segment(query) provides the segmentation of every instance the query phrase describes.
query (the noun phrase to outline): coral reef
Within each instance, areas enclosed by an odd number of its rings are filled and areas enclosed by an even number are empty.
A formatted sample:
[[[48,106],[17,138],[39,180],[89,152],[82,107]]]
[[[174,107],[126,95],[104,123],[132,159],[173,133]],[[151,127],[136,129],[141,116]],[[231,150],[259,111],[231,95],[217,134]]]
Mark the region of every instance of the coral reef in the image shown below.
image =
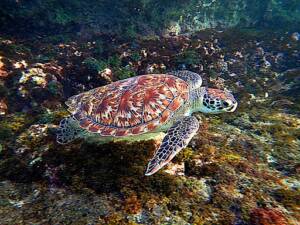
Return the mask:
[[[295,224],[299,221],[300,121],[299,87],[300,47],[289,33],[247,29],[242,31],[233,29],[221,32],[207,30],[191,35],[175,35],[139,37],[132,39],[118,38],[114,35],[100,34],[86,38],[54,35],[27,39],[6,37],[0,37],[0,74],[6,74],[0,77],[0,224],[287,224]],[[198,134],[167,168],[150,177],[144,177],[145,166],[155,150],[156,144],[153,140],[133,143],[110,143],[102,145],[78,140],[68,145],[58,145],[55,140],[55,132],[60,120],[68,115],[64,102],[69,96],[121,79],[150,72],[157,73],[175,70],[179,68],[186,68],[202,74],[204,85],[231,90],[238,99],[239,105],[236,113],[219,115],[195,115],[203,120]],[[57,9],[55,19],[59,23],[68,24],[73,16]],[[132,30],[127,27],[132,36]]]

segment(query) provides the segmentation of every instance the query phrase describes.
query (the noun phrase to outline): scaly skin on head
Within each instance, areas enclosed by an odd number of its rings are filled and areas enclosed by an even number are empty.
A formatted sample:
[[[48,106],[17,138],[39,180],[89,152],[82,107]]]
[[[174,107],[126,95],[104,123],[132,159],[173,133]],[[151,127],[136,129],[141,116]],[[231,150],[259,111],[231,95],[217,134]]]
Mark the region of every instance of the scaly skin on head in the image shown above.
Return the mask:
[[[193,90],[191,90],[190,95],[191,109],[191,113],[200,111],[200,112],[212,114],[217,114],[225,112],[234,112],[237,107],[237,102],[231,93],[228,92],[223,90],[203,87]]]

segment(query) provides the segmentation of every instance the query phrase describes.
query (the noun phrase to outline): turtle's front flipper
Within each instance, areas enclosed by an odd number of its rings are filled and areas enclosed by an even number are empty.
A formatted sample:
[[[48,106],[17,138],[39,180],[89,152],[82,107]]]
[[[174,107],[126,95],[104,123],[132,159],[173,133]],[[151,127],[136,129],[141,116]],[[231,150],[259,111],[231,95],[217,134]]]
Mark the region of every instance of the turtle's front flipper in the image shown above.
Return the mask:
[[[171,161],[178,152],[182,149],[186,147],[194,135],[195,135],[199,128],[199,123],[197,119],[193,116],[187,116],[189,117],[184,117],[177,121],[168,131],[162,142],[162,143],[149,163],[145,175],[149,176],[155,173],[164,166]]]
[[[70,142],[79,137],[79,134],[82,133],[82,129],[78,126],[78,122],[72,117],[71,116],[61,120],[61,121],[58,129],[56,135],[56,141],[60,144],[66,144]]]

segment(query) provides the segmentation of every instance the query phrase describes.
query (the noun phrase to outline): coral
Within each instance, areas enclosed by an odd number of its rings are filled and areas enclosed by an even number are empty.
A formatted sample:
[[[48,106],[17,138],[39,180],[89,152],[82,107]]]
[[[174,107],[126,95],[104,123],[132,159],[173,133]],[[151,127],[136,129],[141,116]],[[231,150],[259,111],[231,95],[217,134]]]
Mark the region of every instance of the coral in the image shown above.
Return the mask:
[[[33,150],[37,148],[47,141],[49,127],[51,130],[51,125],[45,124],[33,124],[35,125],[31,125],[25,132],[21,133],[16,141],[19,144],[23,147]]]
[[[44,101],[50,97],[50,96],[54,98],[58,98],[62,97],[62,86],[58,81],[55,73],[58,72],[55,67],[51,67],[51,65],[39,63],[34,65],[36,67],[29,68],[21,72],[22,74],[18,81],[18,97],[23,98],[23,104],[30,102],[34,107],[34,103],[40,103]]]
[[[275,209],[263,208],[255,208],[257,209],[253,209],[250,214],[250,218],[251,224],[258,225],[287,225],[289,224],[283,213]]]
[[[211,187],[206,183],[209,182],[205,179],[197,179],[192,177],[190,178],[186,178],[188,179],[183,178],[183,185],[186,187],[183,189],[185,193],[189,193],[190,196],[188,197],[193,197],[200,201],[207,202],[211,199],[211,196],[212,192]]]
[[[44,73],[42,69],[38,68],[31,68],[27,71],[22,73],[22,75],[19,81],[20,84],[24,84],[28,82],[32,82],[37,85],[40,86],[45,87],[47,82],[45,78],[46,78],[46,74]]]
[[[125,199],[124,206],[124,210],[128,213],[132,214],[136,214],[140,212],[141,212],[142,209],[140,201],[139,201],[137,196],[135,194],[131,194],[133,195],[129,196]]]
[[[124,222],[123,216],[118,213],[115,213],[110,215],[106,217],[105,216],[104,222],[105,220],[105,224],[111,225],[118,224],[122,225],[125,224],[123,225],[127,224],[125,220]]]

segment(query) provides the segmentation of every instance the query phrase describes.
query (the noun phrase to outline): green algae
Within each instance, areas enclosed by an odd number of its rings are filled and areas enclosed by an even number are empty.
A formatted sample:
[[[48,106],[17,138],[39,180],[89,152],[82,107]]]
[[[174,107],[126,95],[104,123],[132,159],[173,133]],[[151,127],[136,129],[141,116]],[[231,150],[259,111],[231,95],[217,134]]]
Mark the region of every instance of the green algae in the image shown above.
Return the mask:
[[[81,63],[86,66],[89,70],[98,72],[98,73],[102,71],[106,68],[111,68],[116,79],[119,80],[124,79],[135,76],[136,74],[134,70],[129,66],[122,66],[122,63],[119,56],[117,55],[113,55],[115,56],[111,56],[106,60],[98,60],[92,57],[87,58]],[[136,53],[132,55],[133,59],[134,60],[138,60],[140,56]]]
[[[199,59],[199,55],[195,50],[189,49],[184,51],[177,56],[176,55],[175,61],[179,64],[184,64],[188,66],[196,65],[200,63],[201,61],[200,57]]]
[[[88,69],[94,71],[99,72],[106,68],[107,66],[106,62],[100,61],[92,57],[88,57],[90,58],[86,58],[82,63],[83,65],[87,66]]]
[[[234,162],[240,162],[241,160],[241,156],[237,154],[232,153],[230,154],[226,154],[221,156],[221,159],[225,161]]]
[[[13,138],[13,135],[22,131],[28,124],[32,123],[33,120],[29,117],[28,119],[28,115],[21,113],[17,113],[13,116],[7,117],[7,118],[1,121],[0,122],[0,134],[1,140],[10,139],[8,138]]]
[[[56,124],[65,117],[69,115],[69,112],[67,110],[63,109],[53,110],[53,111],[49,109],[45,108],[46,109],[42,109],[40,113],[37,117],[37,121],[39,124],[56,123]]]
[[[181,161],[186,161],[192,158],[194,154],[194,153],[193,149],[188,147],[189,148],[185,148],[181,151],[180,152],[177,156],[176,159],[176,161],[183,162]]]
[[[124,68],[120,68],[115,71],[115,74],[118,79],[126,79],[134,76],[137,74],[129,67],[122,67]]]

